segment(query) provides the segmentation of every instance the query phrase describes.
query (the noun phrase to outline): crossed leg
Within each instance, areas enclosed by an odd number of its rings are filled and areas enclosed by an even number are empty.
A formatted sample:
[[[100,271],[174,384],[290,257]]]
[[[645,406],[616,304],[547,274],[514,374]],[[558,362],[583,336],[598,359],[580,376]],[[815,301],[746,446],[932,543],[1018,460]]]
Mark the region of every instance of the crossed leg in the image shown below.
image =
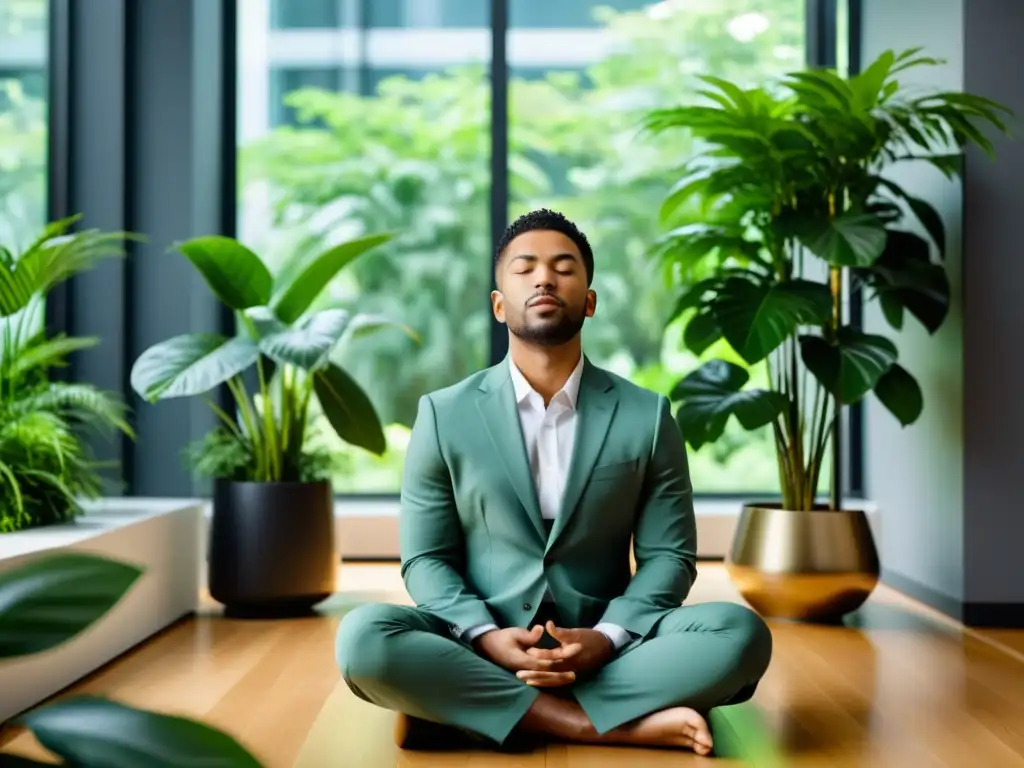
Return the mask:
[[[337,634],[336,659],[346,682],[357,696],[381,707],[466,730],[502,745],[515,729],[539,732],[572,741],[697,746],[707,728],[700,714],[714,707],[746,700],[769,665],[772,644],[771,635],[763,621],[749,609],[732,603],[710,603],[680,607],[666,616],[648,638],[630,648],[589,679],[578,681],[571,689],[572,698],[545,693],[526,684],[448,636],[445,624],[429,613],[415,608],[386,604],[364,605],[345,616]]]

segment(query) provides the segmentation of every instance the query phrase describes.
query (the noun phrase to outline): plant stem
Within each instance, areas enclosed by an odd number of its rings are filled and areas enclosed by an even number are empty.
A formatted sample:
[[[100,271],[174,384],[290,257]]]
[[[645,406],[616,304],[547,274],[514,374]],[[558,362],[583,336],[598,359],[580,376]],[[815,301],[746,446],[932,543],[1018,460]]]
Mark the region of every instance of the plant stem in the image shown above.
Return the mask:
[[[248,434],[253,453],[256,459],[255,480],[266,480],[265,452],[263,448],[263,441],[256,416],[243,382],[239,376],[235,376],[227,382],[230,390],[235,398],[245,430]]]
[[[841,509],[842,503],[842,487],[843,483],[840,406],[838,396],[832,395],[833,404],[831,430],[831,460],[830,509],[834,511]],[[832,335],[834,344],[842,322],[843,280],[843,269],[839,267],[830,267],[830,288],[833,302]]]

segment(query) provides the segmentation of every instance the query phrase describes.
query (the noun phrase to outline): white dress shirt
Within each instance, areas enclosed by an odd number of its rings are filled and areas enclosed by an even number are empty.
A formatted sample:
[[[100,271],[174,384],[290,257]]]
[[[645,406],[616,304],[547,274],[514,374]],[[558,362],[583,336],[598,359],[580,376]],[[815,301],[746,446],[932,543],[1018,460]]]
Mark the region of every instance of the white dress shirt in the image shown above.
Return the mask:
[[[576,408],[584,362],[582,357],[563,386],[546,407],[542,396],[533,389],[509,357],[510,374],[516,399],[524,443],[535,485],[542,515],[546,520],[554,520],[558,516],[574,448],[578,412]],[[593,628],[609,637],[617,651],[632,640],[631,635],[618,625],[602,622]],[[497,629],[497,625],[487,624],[467,629],[462,638],[469,642],[486,631]]]

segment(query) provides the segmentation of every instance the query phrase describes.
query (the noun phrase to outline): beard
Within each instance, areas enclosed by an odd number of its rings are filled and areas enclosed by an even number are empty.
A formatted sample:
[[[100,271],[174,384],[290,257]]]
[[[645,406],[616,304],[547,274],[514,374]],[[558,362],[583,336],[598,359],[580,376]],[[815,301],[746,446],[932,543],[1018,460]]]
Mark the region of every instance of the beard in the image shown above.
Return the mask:
[[[525,343],[543,347],[553,347],[560,346],[570,341],[581,331],[586,318],[584,309],[580,309],[577,315],[567,309],[562,312],[560,319],[547,321],[542,320],[530,322],[520,316],[514,319],[508,318],[506,322],[510,332]]]

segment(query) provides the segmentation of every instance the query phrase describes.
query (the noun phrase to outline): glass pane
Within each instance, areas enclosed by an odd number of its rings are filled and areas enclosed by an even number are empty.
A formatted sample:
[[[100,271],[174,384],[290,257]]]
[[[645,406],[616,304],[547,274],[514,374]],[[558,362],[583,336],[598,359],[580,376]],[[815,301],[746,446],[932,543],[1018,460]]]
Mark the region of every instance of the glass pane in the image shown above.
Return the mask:
[[[339,11],[344,0],[271,0],[271,27],[277,29],[334,28],[341,22]]]
[[[397,232],[395,241],[367,254],[326,287],[322,303],[393,318],[416,332],[418,343],[396,328],[346,342],[337,360],[364,386],[386,426],[389,452],[380,460],[331,436],[344,465],[333,477],[338,493],[396,493],[399,488],[406,444],[421,395],[459,381],[489,364],[491,263],[490,254],[490,26],[471,26],[448,30],[420,26],[371,28],[368,37],[357,25],[328,30],[272,31],[260,9],[265,0],[240,0],[239,41],[240,237],[278,270],[292,257],[302,257],[363,233]],[[359,24],[346,12],[346,24]]]
[[[18,252],[38,235],[45,224],[47,187],[47,40],[48,0],[0,0],[0,244]]]
[[[804,0],[718,0],[714,2],[577,0],[555,3],[546,0],[510,0],[510,120],[510,219],[540,206],[561,210],[585,231],[595,250],[597,313],[584,329],[584,347],[592,360],[644,386],[667,394],[676,381],[699,363],[681,344],[682,328],[663,329],[676,292],[669,289],[644,252],[660,233],[656,213],[665,194],[678,177],[676,171],[695,150],[684,137],[670,136],[656,142],[636,136],[637,119],[647,107],[672,106],[694,97],[697,74],[713,74],[745,85],[804,64]],[[777,465],[770,432],[745,433],[733,419],[724,438],[691,454],[693,481],[698,493],[778,493]],[[753,370],[751,376],[764,378],[764,370]],[[722,353],[713,346],[707,357]]]
[[[490,10],[490,0],[375,0],[367,5],[367,25],[371,28],[471,28],[489,26]]]

